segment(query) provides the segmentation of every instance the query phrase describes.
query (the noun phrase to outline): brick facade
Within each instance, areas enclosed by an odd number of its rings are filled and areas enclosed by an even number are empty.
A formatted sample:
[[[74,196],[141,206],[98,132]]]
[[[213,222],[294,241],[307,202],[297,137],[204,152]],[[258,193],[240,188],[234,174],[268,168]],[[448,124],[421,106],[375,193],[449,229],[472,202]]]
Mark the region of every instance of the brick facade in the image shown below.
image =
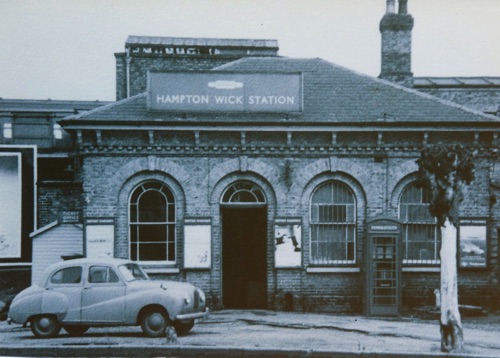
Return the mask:
[[[424,145],[442,142],[463,144],[479,152],[476,179],[465,194],[461,216],[489,218],[487,269],[461,269],[459,275],[460,302],[492,307],[498,295],[498,242],[495,238],[498,223],[493,219],[499,205],[490,206],[495,163],[494,148],[498,147],[498,138],[486,126],[472,132],[467,124],[439,126],[440,122],[422,125],[418,123],[442,117],[444,121],[472,121],[477,115],[448,106],[438,101],[390,86],[384,82],[357,75],[320,60],[291,60],[276,58],[241,60],[216,68],[233,57],[185,56],[161,54],[115,54],[117,62],[117,97],[126,98],[125,67],[128,55],[130,95],[146,91],[146,70],[188,71],[212,68],[246,72],[304,72],[304,113],[287,115],[288,124],[278,115],[200,115],[156,114],[153,124],[145,106],[146,94],[139,94],[95,114],[76,116],[63,124],[75,139],[80,160],[85,218],[113,218],[115,223],[114,256],[129,258],[128,200],[135,187],[146,180],[155,180],[166,185],[174,195],[176,203],[176,259],[174,264],[145,264],[153,277],[190,281],[204,290],[213,309],[224,308],[222,248],[224,232],[221,198],[227,188],[237,181],[250,181],[262,189],[266,198],[267,231],[266,240],[266,308],[314,312],[362,312],[365,306],[367,270],[367,245],[366,222],[378,217],[399,218],[399,198],[404,189],[415,180],[416,161]],[[312,192],[322,184],[334,180],[347,184],[356,200],[355,262],[336,266],[311,265],[310,233],[310,207]],[[401,298],[404,308],[435,305],[434,289],[439,288],[439,266],[402,266]],[[189,217],[207,217],[211,219],[211,267],[207,269],[188,269],[184,267],[184,219]],[[275,268],[274,222],[279,218],[300,218],[302,238],[300,267]],[[383,25],[400,27],[386,34],[386,51],[404,52],[398,64],[405,70],[398,73],[408,78],[411,26],[414,22],[409,15],[392,14],[398,18],[394,22],[386,19]],[[415,123],[399,129],[384,129],[405,120]],[[102,121],[109,125],[117,120],[122,121],[118,127],[96,129]],[[84,129],[76,130],[71,126],[87,118],[94,122],[84,122]],[[305,124],[301,131],[290,125],[298,121]],[[364,124],[363,129],[348,126],[356,121]],[[336,94],[356,92],[355,98]],[[159,123],[171,126],[171,130],[163,130]],[[187,121],[177,129],[178,120]],[[265,129],[274,124],[275,130]]]
[[[284,310],[288,303],[284,295],[292,295],[294,310],[316,312],[362,312],[364,299],[365,262],[364,255],[366,245],[365,222],[377,216],[398,217],[398,199],[402,189],[411,182],[417,168],[415,162],[420,152],[411,146],[398,149],[391,147],[378,147],[346,148],[326,147],[322,149],[311,145],[298,152],[287,145],[285,136],[276,136],[274,142],[249,153],[253,143],[247,142],[248,147],[221,142],[216,148],[201,141],[195,146],[194,137],[172,148],[168,142],[157,141],[153,149],[146,144],[119,149],[106,140],[114,136],[103,132],[101,148],[94,146],[84,140],[82,144],[84,195],[86,199],[84,217],[115,217],[115,257],[128,257],[128,198],[133,188],[146,179],[154,179],[165,183],[175,195],[177,206],[177,255],[176,266],[181,272],[168,274],[164,266],[164,274],[154,273],[155,278],[164,277],[177,280],[188,280],[201,287],[207,292],[211,306],[220,309],[223,299],[221,289],[221,241],[222,233],[219,201],[223,192],[232,183],[239,180],[250,180],[262,188],[267,198],[267,241],[267,308]],[[313,191],[320,184],[333,179],[346,183],[355,194],[357,206],[356,263],[344,268],[338,267],[330,272],[314,272],[309,262],[309,202]],[[183,268],[183,217],[212,217],[212,270],[191,270]],[[492,230],[489,234],[488,269],[476,271],[461,270],[459,282],[461,303],[491,305],[494,297],[498,270],[498,243]],[[274,268],[273,221],[278,217],[300,217],[303,224],[302,268]],[[439,272],[412,272],[403,268],[402,305],[411,307],[434,304],[434,289],[439,287]],[[467,192],[462,206],[463,216],[492,217],[490,211],[490,168],[486,158],[478,163],[476,179]],[[383,160],[375,160],[376,153],[383,149],[386,154]],[[137,143],[141,140],[130,133],[128,143]],[[254,140],[259,141],[259,133],[253,133]],[[411,142],[411,137],[403,139]],[[421,143],[413,143],[416,148]]]

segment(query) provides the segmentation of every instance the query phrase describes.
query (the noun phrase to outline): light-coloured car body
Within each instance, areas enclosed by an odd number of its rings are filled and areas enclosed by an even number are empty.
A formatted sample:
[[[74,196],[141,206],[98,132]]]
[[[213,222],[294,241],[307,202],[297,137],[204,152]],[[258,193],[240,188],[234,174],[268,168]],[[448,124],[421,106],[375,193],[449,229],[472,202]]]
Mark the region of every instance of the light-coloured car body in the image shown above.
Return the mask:
[[[143,325],[143,329],[149,336],[158,336],[164,333],[163,327],[156,333],[148,332],[146,319],[152,320],[157,326],[163,315],[166,325],[173,325],[180,333],[187,333],[194,324],[195,319],[206,317],[209,311],[205,306],[205,295],[200,289],[186,282],[151,280],[135,261],[110,258],[101,258],[95,259],[83,258],[60,262],[49,267],[43,274],[39,282],[19,293],[12,302],[9,312],[9,321],[21,324],[31,324],[33,332],[38,336],[44,336],[43,332],[39,334],[34,325],[47,325],[49,320],[51,325],[62,327],[70,333],[78,327],[84,332],[88,327],[97,326],[130,325]],[[46,337],[57,335],[52,332]],[[155,322],[154,311],[157,315]]]

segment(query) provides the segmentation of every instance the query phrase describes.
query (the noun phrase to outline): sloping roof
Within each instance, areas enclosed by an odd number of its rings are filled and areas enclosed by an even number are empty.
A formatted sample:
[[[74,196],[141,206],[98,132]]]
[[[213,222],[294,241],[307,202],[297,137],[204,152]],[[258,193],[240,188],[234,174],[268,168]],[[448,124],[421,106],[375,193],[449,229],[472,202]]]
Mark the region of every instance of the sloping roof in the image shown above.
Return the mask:
[[[140,36],[128,36],[126,43],[126,47],[137,45],[181,46],[186,46],[201,47],[205,46],[224,47],[235,47],[239,48],[243,47],[262,48],[269,48],[278,49],[278,41],[269,39],[230,39],[208,38],[196,38],[174,37],[162,37]]]
[[[0,112],[44,112],[67,112],[67,113],[91,110],[110,103],[106,101],[85,101],[63,100],[40,100],[8,99],[0,99]]]
[[[213,69],[218,71],[241,72],[268,72],[272,73],[283,72],[303,72],[303,112],[298,114],[225,114],[164,113],[147,111],[147,93],[142,94],[78,115],[68,117],[61,123],[65,124],[71,121],[141,122],[198,123],[224,122],[231,123],[253,123],[257,121],[269,123],[291,122],[308,124],[319,123],[358,123],[389,122],[394,123],[437,122],[489,122],[500,123],[498,118],[399,85],[383,80],[371,77],[319,59],[259,58],[248,57]]]

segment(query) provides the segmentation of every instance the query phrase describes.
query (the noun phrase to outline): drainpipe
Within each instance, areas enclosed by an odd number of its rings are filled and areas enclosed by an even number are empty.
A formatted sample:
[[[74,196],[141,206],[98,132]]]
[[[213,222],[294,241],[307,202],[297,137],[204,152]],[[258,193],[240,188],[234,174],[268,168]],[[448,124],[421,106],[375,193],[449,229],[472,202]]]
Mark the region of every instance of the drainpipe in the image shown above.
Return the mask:
[[[127,47],[126,52],[126,98],[129,98],[130,96],[130,64],[131,60],[130,55],[130,51]]]

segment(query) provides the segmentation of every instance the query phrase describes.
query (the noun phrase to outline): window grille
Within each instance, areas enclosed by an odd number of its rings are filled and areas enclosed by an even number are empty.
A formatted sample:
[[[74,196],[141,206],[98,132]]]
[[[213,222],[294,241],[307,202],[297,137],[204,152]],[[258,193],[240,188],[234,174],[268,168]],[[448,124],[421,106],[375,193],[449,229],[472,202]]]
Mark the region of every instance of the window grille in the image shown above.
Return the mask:
[[[413,183],[406,188],[401,195],[399,209],[399,214],[402,225],[403,237],[403,264],[433,265],[439,263],[439,253],[440,241],[437,230],[436,221],[429,212],[429,206],[432,194],[430,190],[418,187]]]
[[[131,194],[129,208],[130,259],[138,261],[160,261],[175,262],[175,248],[176,238],[175,229],[176,225],[175,208],[175,200],[173,195],[167,186],[157,181],[147,181],[137,186]]]
[[[317,188],[312,197],[310,209],[310,230],[311,264],[324,265],[347,264],[355,263],[356,205],[354,195],[347,185],[338,181],[332,181],[324,184]]]

